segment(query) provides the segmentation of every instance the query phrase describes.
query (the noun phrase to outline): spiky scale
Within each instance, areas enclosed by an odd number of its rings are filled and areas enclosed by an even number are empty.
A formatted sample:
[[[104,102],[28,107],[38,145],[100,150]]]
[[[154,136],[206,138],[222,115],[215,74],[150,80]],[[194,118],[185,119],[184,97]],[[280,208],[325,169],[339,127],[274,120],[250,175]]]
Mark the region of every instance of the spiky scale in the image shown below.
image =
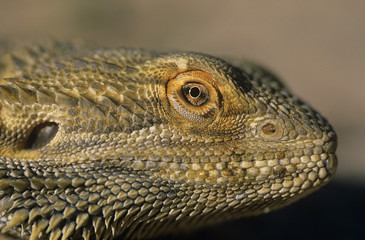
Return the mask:
[[[54,97],[49,95],[48,94],[38,90],[36,93],[37,99],[37,103],[42,104],[50,104],[54,102]]]
[[[26,180],[19,179],[19,180],[12,181],[12,185],[16,191],[21,192],[23,191],[29,186],[29,182]]]
[[[102,218],[100,217],[94,217],[92,220],[93,225],[96,237],[97,240],[100,240],[105,228],[105,226]]]
[[[89,218],[89,214],[85,213],[81,213],[83,214],[78,214],[76,218],[76,230],[77,230],[84,226],[88,223]]]
[[[6,226],[2,229],[3,234],[4,233],[13,228],[24,222],[29,216],[29,211],[26,209],[22,209],[15,211],[12,218],[11,218],[10,222],[8,222]]]
[[[107,229],[109,229],[111,225],[112,224],[110,224],[113,218],[113,216],[108,216],[110,217],[105,218],[105,225]]]
[[[36,218],[41,215],[41,209],[37,207],[33,208],[30,211],[29,215],[28,224],[32,224],[35,218]]]
[[[82,236],[84,240],[89,240],[91,237],[91,230],[86,228],[83,228],[83,231]]]
[[[17,87],[18,87],[19,100],[24,104],[32,104],[37,101],[36,100],[35,92],[29,89],[24,88],[18,85]]]
[[[68,206],[64,209],[63,216],[64,214],[64,217],[69,219],[73,217],[76,213],[77,212],[76,208]]]
[[[64,226],[62,230],[62,236],[61,240],[67,240],[68,237],[72,234],[74,230],[76,225],[75,222],[70,222]]]
[[[0,89],[1,97],[8,102],[12,100],[19,101],[19,97],[17,93],[17,89],[13,86],[0,85]]]
[[[57,214],[52,215],[50,219],[48,227],[46,231],[47,235],[49,233],[58,227],[60,223],[61,223],[64,218],[62,214],[57,213]]]
[[[50,240],[59,240],[62,235],[62,233],[61,229],[58,228],[54,230],[50,233]]]
[[[31,235],[29,240],[37,240],[38,238],[41,234],[43,230],[47,227],[49,222],[45,219],[43,218],[37,221],[38,222],[33,223],[32,228],[32,230]]]
[[[12,181],[9,179],[0,179],[0,190],[4,190],[10,186],[11,186]]]
[[[11,198],[7,196],[3,198],[2,198],[0,202],[0,211],[3,215],[4,213],[4,211],[8,209],[10,209],[13,204],[13,200],[11,200]]]

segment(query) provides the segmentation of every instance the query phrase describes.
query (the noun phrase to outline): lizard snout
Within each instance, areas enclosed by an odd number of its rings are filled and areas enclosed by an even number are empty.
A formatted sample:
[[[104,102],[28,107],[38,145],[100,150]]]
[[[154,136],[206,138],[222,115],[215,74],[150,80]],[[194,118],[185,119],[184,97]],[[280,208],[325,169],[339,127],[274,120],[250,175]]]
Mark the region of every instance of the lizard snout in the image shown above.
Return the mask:
[[[328,158],[325,161],[325,167],[328,172],[332,177],[336,171],[337,167],[337,164],[338,162],[336,154],[330,154]]]
[[[335,153],[335,152],[337,148],[337,137],[336,135],[332,133],[331,136],[328,137],[330,138],[329,141],[325,144],[324,148],[325,152],[330,153]]]
[[[337,137],[335,133],[333,131],[326,135],[330,138],[329,139],[324,145],[323,150],[328,154],[328,158],[324,161],[326,170],[330,173],[329,174],[333,176],[337,168],[338,160],[336,155],[335,152],[337,148]]]

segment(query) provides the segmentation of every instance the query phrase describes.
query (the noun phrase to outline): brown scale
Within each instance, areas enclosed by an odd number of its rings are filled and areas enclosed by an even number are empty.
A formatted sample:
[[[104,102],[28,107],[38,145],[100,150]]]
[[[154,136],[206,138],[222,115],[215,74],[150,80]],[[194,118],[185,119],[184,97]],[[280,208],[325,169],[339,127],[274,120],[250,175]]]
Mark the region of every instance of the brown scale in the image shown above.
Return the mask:
[[[8,44],[0,47],[6,49],[0,59],[0,231],[16,238],[31,239],[143,239],[190,230],[232,219],[266,213],[295,201],[321,187],[331,179],[336,169],[336,135],[329,123],[315,110],[291,94],[283,84],[267,70],[253,63],[235,61],[231,64],[221,59],[202,54],[183,52],[154,52],[124,48],[112,49],[97,48],[73,43],[46,42],[40,45],[24,44]]]

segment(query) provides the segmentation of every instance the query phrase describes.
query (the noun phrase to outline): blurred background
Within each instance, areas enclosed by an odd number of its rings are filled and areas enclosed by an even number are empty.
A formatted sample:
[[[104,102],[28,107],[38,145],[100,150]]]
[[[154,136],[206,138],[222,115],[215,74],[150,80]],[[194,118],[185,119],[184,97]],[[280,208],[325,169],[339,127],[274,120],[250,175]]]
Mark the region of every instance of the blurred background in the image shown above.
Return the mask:
[[[338,133],[339,141],[338,151],[339,163],[338,171],[334,181],[322,190],[288,208],[267,215],[233,222],[200,231],[182,239],[321,239],[358,239],[364,236],[365,220],[365,164],[363,151],[365,144],[365,1],[310,0],[304,1],[281,0],[271,1],[227,0],[223,1],[195,0],[174,1],[164,0],[149,0],[100,1],[94,0],[34,1],[10,1],[0,0],[0,38],[28,40],[49,37],[61,40],[79,39],[107,47],[126,46],[152,49],[197,51],[219,56],[225,56],[250,59],[262,63],[276,72],[296,94],[303,98],[328,118]]]

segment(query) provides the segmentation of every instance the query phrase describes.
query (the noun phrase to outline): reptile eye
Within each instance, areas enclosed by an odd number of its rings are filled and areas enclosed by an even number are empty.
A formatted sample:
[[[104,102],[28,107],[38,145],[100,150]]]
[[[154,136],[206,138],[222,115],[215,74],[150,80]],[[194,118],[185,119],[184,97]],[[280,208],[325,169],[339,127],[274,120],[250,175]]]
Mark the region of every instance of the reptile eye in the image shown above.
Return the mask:
[[[25,146],[26,149],[37,149],[42,147],[48,144],[56,135],[58,131],[59,127],[57,123],[53,122],[44,122],[46,123],[41,123],[38,125],[34,127],[27,140]]]
[[[170,105],[182,116],[188,119],[201,122],[208,118],[212,117],[214,112],[219,108],[219,93],[217,89],[214,85],[215,81],[211,75],[205,72],[199,71],[191,71],[189,72],[185,72],[178,75],[167,83],[167,96],[170,102]]]
[[[197,83],[186,83],[182,88],[182,92],[188,102],[195,106],[200,106],[207,102],[209,99],[209,91],[203,84]]]

